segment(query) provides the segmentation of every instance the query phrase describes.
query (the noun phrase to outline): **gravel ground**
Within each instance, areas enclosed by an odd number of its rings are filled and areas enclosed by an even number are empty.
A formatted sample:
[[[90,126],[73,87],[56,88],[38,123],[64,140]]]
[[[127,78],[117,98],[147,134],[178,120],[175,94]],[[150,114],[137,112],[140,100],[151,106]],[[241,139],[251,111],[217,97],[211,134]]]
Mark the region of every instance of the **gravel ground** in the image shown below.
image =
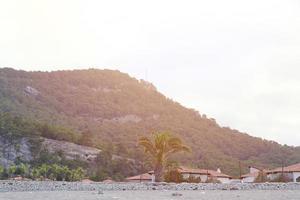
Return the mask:
[[[148,190],[163,191],[167,190],[170,191],[177,191],[192,190],[196,191],[207,190],[232,190],[230,191],[239,190],[279,190],[284,191],[291,190],[300,191],[300,183],[288,183],[284,184],[276,183],[246,184],[237,183],[227,184],[205,184],[203,183],[197,184],[181,183],[183,184],[151,183],[112,183],[114,184],[97,183],[68,182],[42,181],[11,181],[7,180],[5,181],[0,181],[0,192],[13,192],[46,191],[129,191],[144,191]]]
[[[100,192],[101,194],[95,191],[81,192],[54,191],[52,192],[6,192],[0,193],[0,200],[67,200],[178,200],[176,199],[183,200],[300,200],[300,191],[292,191],[288,190],[282,191],[270,191],[252,190],[250,191],[179,191],[181,192],[175,191],[108,191]]]

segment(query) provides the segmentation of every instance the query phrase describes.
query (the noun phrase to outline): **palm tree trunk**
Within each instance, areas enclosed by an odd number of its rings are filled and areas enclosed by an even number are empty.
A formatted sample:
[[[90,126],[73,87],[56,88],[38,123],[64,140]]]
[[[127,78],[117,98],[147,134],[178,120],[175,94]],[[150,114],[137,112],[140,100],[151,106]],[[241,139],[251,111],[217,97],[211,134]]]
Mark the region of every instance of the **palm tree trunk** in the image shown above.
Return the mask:
[[[162,182],[163,178],[163,165],[161,164],[157,164],[155,167],[154,172],[155,178],[155,182]]]

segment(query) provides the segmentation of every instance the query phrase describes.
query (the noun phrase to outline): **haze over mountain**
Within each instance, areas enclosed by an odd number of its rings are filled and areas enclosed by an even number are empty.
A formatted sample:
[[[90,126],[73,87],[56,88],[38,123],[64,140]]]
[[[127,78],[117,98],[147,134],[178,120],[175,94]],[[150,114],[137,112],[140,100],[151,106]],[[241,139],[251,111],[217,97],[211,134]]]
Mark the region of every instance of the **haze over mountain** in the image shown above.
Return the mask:
[[[156,131],[169,131],[178,136],[193,149],[191,154],[182,154],[177,157],[183,164],[195,166],[213,168],[220,167],[226,172],[234,175],[238,173],[239,161],[242,161],[243,172],[249,164],[268,168],[282,165],[283,160],[286,164],[300,162],[300,147],[283,146],[278,143],[257,138],[230,128],[219,126],[215,119],[211,119],[204,114],[195,110],[186,108],[161,94],[151,83],[133,78],[126,74],[115,70],[95,70],[97,69],[48,72],[27,72],[5,68],[0,70],[0,111],[41,123],[46,123],[51,125],[63,127],[69,131],[64,131],[62,135],[52,133],[43,135],[53,139],[70,141],[76,143],[83,143],[82,138],[92,137],[85,145],[108,149],[117,154],[143,161],[143,155],[141,150],[137,145],[138,138],[152,133]]]

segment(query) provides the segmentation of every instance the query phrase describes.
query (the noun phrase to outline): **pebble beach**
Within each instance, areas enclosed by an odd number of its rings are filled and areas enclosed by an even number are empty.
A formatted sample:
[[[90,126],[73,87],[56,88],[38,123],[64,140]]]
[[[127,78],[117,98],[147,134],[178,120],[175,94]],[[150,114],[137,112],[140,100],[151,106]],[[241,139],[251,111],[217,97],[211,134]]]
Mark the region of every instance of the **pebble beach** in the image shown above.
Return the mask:
[[[170,190],[165,191],[161,190],[162,191],[105,191],[100,193],[96,191],[56,191],[48,192],[50,191],[36,192],[8,192],[0,193],[0,199],[3,200],[71,200],[178,200],[245,200],[299,200],[300,195],[300,191],[291,190],[279,191],[270,190],[266,191],[258,190],[230,191],[215,190],[215,191],[210,190],[206,191],[168,191]]]
[[[184,183],[180,184],[160,183],[93,183],[71,182],[39,181],[0,181],[0,200],[59,200],[129,200],[174,200],[178,199],[191,200],[250,200],[287,200],[299,200],[300,194],[300,183],[272,183],[250,184],[243,184],[239,183],[231,184],[192,184]]]
[[[46,191],[187,191],[185,190],[191,191],[200,190],[198,191],[213,190],[225,190],[232,191],[237,190],[241,191],[254,190],[270,190],[274,191],[279,190],[283,190],[300,191],[300,183],[253,183],[249,184],[243,183],[226,184],[202,183],[197,184],[187,183],[176,184],[170,183],[95,183],[69,182],[47,181],[13,181],[7,180],[5,181],[0,181],[0,192],[23,192]]]

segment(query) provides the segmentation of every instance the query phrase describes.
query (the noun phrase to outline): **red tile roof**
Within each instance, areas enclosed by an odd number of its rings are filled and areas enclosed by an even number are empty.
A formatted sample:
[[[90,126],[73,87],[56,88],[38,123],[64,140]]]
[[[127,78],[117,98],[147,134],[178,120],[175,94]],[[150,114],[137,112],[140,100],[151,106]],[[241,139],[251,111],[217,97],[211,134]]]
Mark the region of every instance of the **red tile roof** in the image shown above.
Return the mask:
[[[231,179],[232,177],[228,175],[222,173],[212,170],[208,170],[209,174],[214,177],[224,178],[228,178]]]
[[[252,172],[254,173],[250,173],[242,175],[241,178],[253,177],[257,177],[259,174],[259,172]]]
[[[207,170],[199,169],[197,169],[189,168],[185,167],[182,166],[178,168],[178,172],[181,173],[196,174],[206,175],[208,174]]]
[[[114,183],[115,181],[111,179],[107,179],[103,181],[101,182],[103,183]]]
[[[196,169],[184,167],[179,167],[178,170],[180,173],[197,174],[203,175],[207,175],[215,177],[224,178],[233,178],[228,175],[212,170],[202,169]]]
[[[84,179],[80,181],[83,183],[92,183],[95,182],[89,179]]]
[[[296,164],[289,166],[283,168],[283,172],[287,173],[292,172],[300,172],[300,163],[299,163],[297,164]],[[268,170],[267,173],[277,173],[282,172],[282,167],[280,167],[272,170]]]
[[[140,181],[141,180],[146,181],[144,180],[149,181],[153,180],[152,179],[152,176],[148,173],[144,173],[146,174],[143,174],[131,177],[126,178],[127,181],[131,181],[135,180]]]

